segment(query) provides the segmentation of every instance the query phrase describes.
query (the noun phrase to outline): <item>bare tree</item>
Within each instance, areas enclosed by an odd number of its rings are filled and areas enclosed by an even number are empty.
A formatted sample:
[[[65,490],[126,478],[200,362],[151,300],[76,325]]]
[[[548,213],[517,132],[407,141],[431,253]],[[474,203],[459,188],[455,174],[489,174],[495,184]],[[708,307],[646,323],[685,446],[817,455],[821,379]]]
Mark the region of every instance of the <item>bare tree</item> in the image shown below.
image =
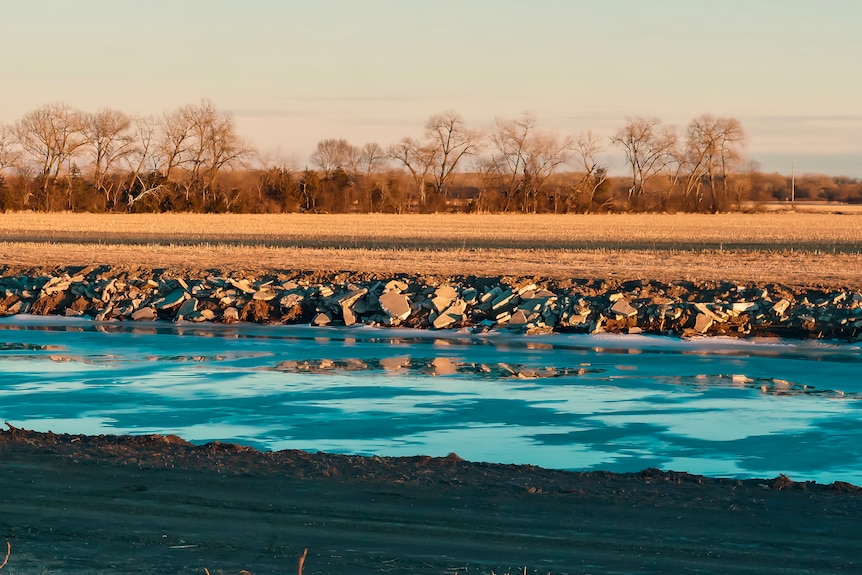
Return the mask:
[[[631,169],[632,184],[629,189],[628,196],[630,207],[639,208],[649,180],[663,171],[674,158],[673,151],[677,141],[676,130],[671,126],[662,126],[659,119],[629,118],[627,124],[613,136],[612,143],[623,148],[628,163]]]
[[[184,188],[186,201],[189,201],[193,190],[200,193],[205,205],[213,189],[218,175],[224,168],[241,165],[252,155],[253,149],[237,134],[232,117],[218,110],[211,101],[205,99],[198,105],[187,105],[166,116],[159,145],[165,168],[165,180],[176,182]]]
[[[523,210],[535,213],[538,209],[539,199],[544,190],[545,184],[558,167],[568,162],[574,141],[569,137],[563,137],[547,132],[536,132],[527,145],[527,159],[524,172],[524,180],[525,202]]]
[[[428,141],[427,148],[432,151],[432,180],[435,192],[445,200],[448,194],[448,186],[453,174],[464,158],[476,155],[482,136],[480,132],[466,128],[462,117],[454,111],[451,110],[431,116],[425,124],[425,136]]]
[[[346,139],[326,139],[318,142],[315,150],[311,156],[311,161],[320,168],[324,175],[324,178],[330,178],[335,170],[340,169],[345,170],[349,165],[352,157],[358,155],[354,147]]]
[[[412,138],[404,138],[397,144],[392,145],[388,151],[389,157],[403,165],[409,171],[417,192],[419,205],[424,206],[427,200],[428,175],[432,168],[435,158],[435,151]]]
[[[161,162],[164,166],[164,177],[169,182],[175,169],[183,163],[183,159],[191,144],[192,134],[192,107],[187,105],[170,113],[166,113],[161,124],[161,133],[157,144],[158,152],[161,157]]]
[[[225,113],[219,112],[213,108],[212,113],[208,113],[205,117],[209,120],[209,124],[200,132],[206,140],[206,152],[203,158],[203,165],[196,166],[204,182],[203,192],[214,190],[217,178],[221,172],[227,168],[234,169],[245,165],[248,160],[254,156],[254,150],[251,144],[239,136],[232,117]]]
[[[496,149],[495,160],[488,166],[496,166],[500,173],[503,186],[503,193],[505,197],[504,211],[508,211],[512,202],[521,188],[523,175],[527,160],[527,141],[535,126],[535,117],[526,113],[520,118],[512,121],[496,120],[491,139]]]
[[[705,114],[692,121],[688,130],[690,146],[695,149],[703,150],[705,173],[711,190],[711,211],[716,212],[726,207],[727,201],[727,179],[730,172],[742,157],[742,149],[745,139],[745,134],[740,122],[736,118],[718,117]]]
[[[157,177],[160,165],[160,156],[157,150],[158,145],[157,138],[160,127],[158,121],[152,117],[139,117],[134,120],[135,144],[129,154],[124,157],[129,175],[128,180],[128,204],[130,208],[139,201],[147,197],[158,194],[165,189]],[[145,177],[148,172],[151,177]]]
[[[46,105],[26,115],[15,124],[12,130],[15,138],[22,150],[37,167],[42,178],[42,187],[43,199],[47,201],[49,187],[68,165],[70,160],[83,143],[81,112],[65,104],[55,103]]]
[[[111,209],[116,203],[119,182],[115,180],[111,182],[107,180],[105,176],[110,173],[115,164],[133,151],[134,135],[130,130],[132,120],[124,113],[118,110],[102,109],[93,114],[87,114],[83,115],[82,132],[93,156],[93,184],[95,189],[105,196],[106,208]]]
[[[475,160],[473,169],[479,178],[479,191],[475,208],[477,212],[482,213],[488,212],[492,210],[491,199],[491,195],[494,190],[500,189],[501,185],[501,168],[498,164],[498,159],[495,155],[488,157],[480,157]],[[499,209],[500,205],[495,205],[495,209]]]
[[[497,120],[491,139],[496,150],[495,163],[499,170],[503,184],[503,192],[506,197],[505,210],[511,209],[511,202],[519,195],[521,199],[520,210],[525,211],[537,211],[539,196],[546,182],[557,168],[568,161],[574,144],[570,137],[561,137],[553,133],[537,130],[535,126],[535,118],[530,114],[525,114],[513,121]]]
[[[348,158],[349,174],[354,184],[360,200],[366,211],[374,211],[373,188],[381,187],[379,179],[374,177],[383,168],[388,156],[385,151],[377,142],[369,142],[360,147],[351,146],[350,153]]]
[[[21,154],[15,145],[14,137],[11,128],[4,125],[0,125],[0,174],[5,169],[9,168],[17,164]]]
[[[745,137],[740,122],[734,118],[718,118],[705,114],[691,121],[687,129],[687,138],[685,148],[677,154],[676,169],[672,179],[672,185],[681,187],[683,203],[689,210],[700,211],[703,202],[705,184],[710,192],[710,210],[714,212],[727,207],[727,196],[729,171],[741,160],[741,150]]]
[[[582,210],[589,214],[592,210],[596,195],[607,178],[607,167],[599,165],[598,156],[603,150],[601,146],[599,137],[590,131],[588,131],[579,135],[574,148],[574,154],[578,167],[581,171],[581,177],[573,189],[580,200]]]
[[[371,142],[363,145],[359,152],[353,165],[355,171],[368,176],[382,169],[387,159],[387,153],[377,142]]]

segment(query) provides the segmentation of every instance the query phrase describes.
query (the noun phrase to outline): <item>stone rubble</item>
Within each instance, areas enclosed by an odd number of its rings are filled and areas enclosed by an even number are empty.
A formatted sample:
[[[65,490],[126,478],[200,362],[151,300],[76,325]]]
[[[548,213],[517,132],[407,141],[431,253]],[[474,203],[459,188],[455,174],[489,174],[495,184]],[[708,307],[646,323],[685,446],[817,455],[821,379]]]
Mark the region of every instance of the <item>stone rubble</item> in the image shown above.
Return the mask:
[[[172,321],[232,323],[240,321],[283,324],[400,326],[423,329],[509,330],[531,334],[554,332],[663,334],[684,337],[701,335],[774,336],[801,338],[831,338],[852,341],[862,340],[862,294],[858,290],[793,287],[776,284],[740,285],[729,282],[670,282],[567,279],[410,276],[385,277],[371,274],[281,272],[261,273],[175,272],[142,268],[134,270],[93,266],[88,268],[2,270],[0,277],[0,315],[22,314],[84,316],[103,321]]]

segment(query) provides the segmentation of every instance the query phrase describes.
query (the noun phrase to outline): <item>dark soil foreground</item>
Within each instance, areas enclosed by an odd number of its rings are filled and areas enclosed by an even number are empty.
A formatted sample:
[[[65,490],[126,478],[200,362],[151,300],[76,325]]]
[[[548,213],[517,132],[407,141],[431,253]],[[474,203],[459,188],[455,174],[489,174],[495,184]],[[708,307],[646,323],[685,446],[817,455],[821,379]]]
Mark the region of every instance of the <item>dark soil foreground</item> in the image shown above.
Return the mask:
[[[98,437],[45,434],[11,428],[0,432],[0,536],[11,542],[11,555],[1,574],[179,574],[296,573],[303,550],[308,549],[303,572],[359,575],[369,573],[554,573],[859,573],[862,569],[862,489],[846,484],[795,483],[786,478],[740,481],[650,470],[635,474],[570,473],[525,466],[468,463],[457,457],[367,458],[292,451],[265,453],[225,443],[195,446],[172,436]]]

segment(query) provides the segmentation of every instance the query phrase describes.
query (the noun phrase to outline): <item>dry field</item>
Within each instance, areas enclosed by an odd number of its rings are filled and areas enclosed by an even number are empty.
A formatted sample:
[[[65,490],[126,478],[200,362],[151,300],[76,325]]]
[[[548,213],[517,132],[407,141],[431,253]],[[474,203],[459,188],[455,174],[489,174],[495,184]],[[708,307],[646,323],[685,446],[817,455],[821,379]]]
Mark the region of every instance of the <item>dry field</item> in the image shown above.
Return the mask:
[[[388,273],[420,273],[444,275],[531,275],[557,277],[599,277],[663,279],[722,279],[738,281],[775,281],[798,284],[843,285],[858,288],[862,283],[862,214],[778,213],[759,214],[677,215],[299,215],[132,214],[120,215],[12,213],[0,215],[0,262],[15,265],[73,265],[102,264],[180,268],[343,270]]]

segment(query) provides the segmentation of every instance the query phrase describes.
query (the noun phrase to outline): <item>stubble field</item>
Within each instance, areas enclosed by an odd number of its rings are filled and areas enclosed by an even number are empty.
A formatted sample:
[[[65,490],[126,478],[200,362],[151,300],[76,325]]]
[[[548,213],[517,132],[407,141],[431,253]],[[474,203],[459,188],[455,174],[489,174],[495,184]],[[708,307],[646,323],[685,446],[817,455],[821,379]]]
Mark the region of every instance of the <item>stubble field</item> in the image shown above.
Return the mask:
[[[664,280],[713,279],[815,285],[853,286],[862,283],[862,214],[782,213],[743,214],[551,215],[306,215],[126,214],[121,215],[11,213],[0,216],[0,261],[13,266],[101,264],[179,268],[334,270],[452,275],[636,278]]]

